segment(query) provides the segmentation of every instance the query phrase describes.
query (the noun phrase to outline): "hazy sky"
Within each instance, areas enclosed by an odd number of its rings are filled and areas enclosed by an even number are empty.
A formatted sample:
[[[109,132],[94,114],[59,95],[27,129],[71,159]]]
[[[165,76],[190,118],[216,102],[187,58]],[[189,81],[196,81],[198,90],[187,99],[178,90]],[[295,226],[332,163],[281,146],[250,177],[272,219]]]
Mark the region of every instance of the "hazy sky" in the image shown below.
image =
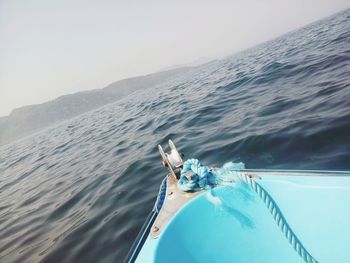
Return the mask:
[[[44,102],[64,94],[90,89],[101,88],[114,81],[132,76],[154,72],[172,65],[184,63],[203,57],[216,57],[230,54],[267,40],[341,10],[350,7],[349,0],[196,0],[160,0],[156,1],[148,0],[48,0],[0,0],[0,116],[9,114],[12,109],[24,105]]]

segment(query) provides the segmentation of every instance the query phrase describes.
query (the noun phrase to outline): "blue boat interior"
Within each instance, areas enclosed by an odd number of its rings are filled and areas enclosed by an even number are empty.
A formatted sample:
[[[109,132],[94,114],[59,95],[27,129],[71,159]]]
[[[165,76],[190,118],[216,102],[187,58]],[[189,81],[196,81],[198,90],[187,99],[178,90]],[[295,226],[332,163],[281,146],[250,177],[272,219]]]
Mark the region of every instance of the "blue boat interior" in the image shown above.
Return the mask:
[[[234,262],[272,262],[349,262],[350,254],[349,246],[350,242],[350,213],[348,208],[350,203],[350,179],[349,174],[335,172],[316,176],[312,176],[300,174],[292,176],[274,172],[270,174],[265,172],[260,174],[256,181],[260,188],[255,190],[252,186],[242,181],[229,186],[222,186],[203,193],[199,195],[187,203],[176,213],[158,238],[154,238],[148,235],[135,261],[144,263],[151,262],[161,263],[190,262],[210,263],[217,262],[223,263]]]

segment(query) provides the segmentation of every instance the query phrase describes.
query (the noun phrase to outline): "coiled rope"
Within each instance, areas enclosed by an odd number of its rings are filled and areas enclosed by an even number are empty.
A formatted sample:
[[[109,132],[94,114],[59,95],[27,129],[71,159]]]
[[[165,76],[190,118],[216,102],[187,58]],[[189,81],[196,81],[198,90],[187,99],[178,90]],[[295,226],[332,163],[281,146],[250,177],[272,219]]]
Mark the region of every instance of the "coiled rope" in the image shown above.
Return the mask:
[[[178,183],[178,188],[186,192],[192,191],[193,192],[205,189],[212,189],[214,186],[226,183],[233,183],[239,179],[247,184],[251,187],[264,203],[270,212],[279,228],[293,248],[306,263],[319,263],[306,249],[291,228],[276,203],[266,190],[258,183],[253,179],[244,173],[238,172],[245,168],[243,163],[235,163],[231,162],[227,163],[220,169],[209,169],[208,167],[204,166],[196,159],[190,159],[184,163]]]

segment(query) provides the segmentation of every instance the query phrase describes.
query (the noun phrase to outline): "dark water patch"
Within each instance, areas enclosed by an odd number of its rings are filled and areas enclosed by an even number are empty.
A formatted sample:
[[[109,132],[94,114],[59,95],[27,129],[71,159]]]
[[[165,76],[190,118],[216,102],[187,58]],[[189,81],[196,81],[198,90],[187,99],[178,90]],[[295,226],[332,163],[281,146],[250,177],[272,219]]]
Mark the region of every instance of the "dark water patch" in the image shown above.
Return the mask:
[[[206,125],[209,123],[213,124],[214,123],[221,119],[221,117],[219,116],[214,116],[202,115],[198,115],[194,117],[193,117],[184,124],[185,127],[190,127],[195,126],[197,127]]]
[[[222,91],[227,91],[232,90],[241,86],[244,85],[248,84],[251,80],[252,82],[252,77],[248,76],[242,76],[238,78],[238,79],[231,83],[227,85],[219,87],[215,90],[219,91],[224,90]]]
[[[268,105],[263,108],[257,116],[269,116],[286,111],[290,110],[294,107],[301,104],[302,102],[302,100],[291,100],[277,99]]]
[[[348,31],[343,33],[342,33],[335,37],[331,42],[331,43],[335,43],[337,44],[344,41],[346,44],[350,44],[350,32]]]
[[[152,124],[153,126],[154,121],[153,119],[148,121],[147,121],[142,125],[138,128],[138,132],[139,131],[147,130]]]
[[[350,88],[350,84],[342,83],[335,83],[331,81],[328,81],[320,83],[318,85],[320,88],[325,87],[325,88],[319,90],[316,95],[317,97],[320,96],[328,96],[341,90],[345,88]]]
[[[158,122],[158,124],[156,128],[155,127],[154,132],[161,132],[170,129],[175,126],[179,123],[183,121],[182,119],[182,115],[180,114],[176,115],[174,115],[167,118],[166,120]]]
[[[9,164],[8,164],[6,168],[11,168],[12,166],[16,166],[15,165],[24,161],[28,158],[32,156],[32,154],[30,153],[25,155],[24,155],[17,159],[13,162]]]

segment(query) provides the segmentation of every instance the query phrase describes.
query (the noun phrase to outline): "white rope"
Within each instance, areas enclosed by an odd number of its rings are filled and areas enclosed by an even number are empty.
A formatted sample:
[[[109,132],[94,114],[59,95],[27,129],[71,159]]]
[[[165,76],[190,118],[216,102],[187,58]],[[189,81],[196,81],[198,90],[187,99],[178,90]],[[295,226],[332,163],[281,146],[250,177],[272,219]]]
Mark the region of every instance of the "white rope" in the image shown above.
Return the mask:
[[[258,183],[250,177],[244,173],[237,172],[237,173],[241,180],[248,184],[258,195],[262,201],[263,201],[273,217],[276,223],[293,248],[306,263],[318,263],[318,261],[314,258],[312,256],[306,249],[297,237],[288,224],[286,220],[275,202],[274,202],[272,198],[264,188]]]

